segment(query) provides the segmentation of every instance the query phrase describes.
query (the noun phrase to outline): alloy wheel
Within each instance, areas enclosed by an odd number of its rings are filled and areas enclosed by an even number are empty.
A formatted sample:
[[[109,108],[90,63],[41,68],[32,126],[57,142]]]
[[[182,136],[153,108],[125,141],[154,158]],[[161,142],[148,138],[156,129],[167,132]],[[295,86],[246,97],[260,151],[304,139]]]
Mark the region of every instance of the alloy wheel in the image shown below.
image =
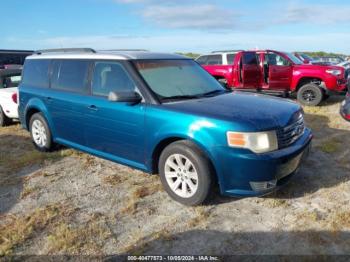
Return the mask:
[[[189,198],[193,196],[196,192],[198,188],[198,174],[193,163],[185,156],[181,154],[173,154],[168,157],[165,163],[165,177],[168,184],[171,190],[177,195],[183,198]]]

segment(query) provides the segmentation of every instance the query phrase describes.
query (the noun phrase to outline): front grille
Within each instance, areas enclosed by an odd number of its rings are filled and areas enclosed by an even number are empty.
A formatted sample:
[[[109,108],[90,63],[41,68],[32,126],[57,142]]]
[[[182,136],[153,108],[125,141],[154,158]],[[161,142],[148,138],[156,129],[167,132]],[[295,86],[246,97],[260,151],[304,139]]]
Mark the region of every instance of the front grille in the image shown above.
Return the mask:
[[[295,142],[296,140],[302,136],[305,130],[304,119],[302,114],[300,113],[299,117],[291,124],[285,127],[278,130],[277,131],[277,135],[279,147],[280,149],[285,148],[289,146]]]

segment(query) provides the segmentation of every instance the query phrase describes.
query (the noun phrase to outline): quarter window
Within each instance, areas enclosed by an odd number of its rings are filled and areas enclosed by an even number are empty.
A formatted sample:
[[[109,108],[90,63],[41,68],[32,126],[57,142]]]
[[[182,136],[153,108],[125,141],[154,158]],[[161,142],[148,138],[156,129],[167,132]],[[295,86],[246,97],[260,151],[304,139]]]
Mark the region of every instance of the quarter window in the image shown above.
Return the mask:
[[[234,61],[236,54],[228,54],[227,57],[227,63],[230,65],[234,63]]]
[[[208,57],[209,56],[202,56],[196,59],[197,63],[199,63],[201,65],[205,65],[207,61]]]
[[[208,59],[206,63],[208,65],[222,65],[222,55],[210,55],[212,56],[208,56]]]
[[[121,64],[117,62],[96,62],[93,77],[92,91],[93,95],[104,96],[108,96],[110,92],[130,92],[135,91],[135,85],[131,78],[127,72]]]
[[[38,60],[32,59],[28,59],[30,60],[27,60],[24,67],[23,76],[23,84],[35,87],[48,87],[48,73],[50,62],[50,60],[36,59]]]
[[[52,65],[53,69],[51,87],[54,89],[64,90],[73,92],[82,93],[88,93],[88,76],[90,61],[68,60],[54,60]]]

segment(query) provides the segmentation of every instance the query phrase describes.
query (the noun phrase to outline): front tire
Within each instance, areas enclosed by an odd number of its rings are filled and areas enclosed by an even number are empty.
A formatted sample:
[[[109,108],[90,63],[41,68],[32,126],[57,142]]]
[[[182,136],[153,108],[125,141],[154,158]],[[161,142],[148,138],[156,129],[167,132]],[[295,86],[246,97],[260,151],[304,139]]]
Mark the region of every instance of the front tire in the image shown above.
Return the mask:
[[[0,127],[4,127],[10,124],[11,123],[11,119],[8,118],[3,111],[2,107],[0,105]]]
[[[320,87],[314,84],[310,84],[312,83],[304,85],[298,90],[297,95],[297,99],[302,105],[309,106],[316,106],[320,104],[322,102],[324,94]]]
[[[197,146],[191,142],[187,141],[179,141],[171,144],[164,149],[160,156],[159,165],[160,178],[164,188],[171,198],[180,203],[185,205],[192,206],[200,205],[208,199],[211,189],[213,180],[212,175],[212,169],[209,160]]]
[[[40,151],[43,152],[48,152],[52,150],[53,148],[52,135],[46,120],[42,114],[40,113],[35,113],[31,118],[29,124],[30,132],[34,146]]]

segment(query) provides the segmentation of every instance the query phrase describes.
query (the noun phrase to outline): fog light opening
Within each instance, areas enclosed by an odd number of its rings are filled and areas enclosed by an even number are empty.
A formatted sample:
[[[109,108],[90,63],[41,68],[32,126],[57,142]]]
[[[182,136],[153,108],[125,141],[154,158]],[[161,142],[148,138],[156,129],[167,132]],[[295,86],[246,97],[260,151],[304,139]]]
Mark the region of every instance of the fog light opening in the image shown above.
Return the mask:
[[[269,190],[275,188],[277,185],[277,180],[275,179],[270,181],[254,182],[250,182],[250,185],[253,190],[257,192],[259,192]]]

